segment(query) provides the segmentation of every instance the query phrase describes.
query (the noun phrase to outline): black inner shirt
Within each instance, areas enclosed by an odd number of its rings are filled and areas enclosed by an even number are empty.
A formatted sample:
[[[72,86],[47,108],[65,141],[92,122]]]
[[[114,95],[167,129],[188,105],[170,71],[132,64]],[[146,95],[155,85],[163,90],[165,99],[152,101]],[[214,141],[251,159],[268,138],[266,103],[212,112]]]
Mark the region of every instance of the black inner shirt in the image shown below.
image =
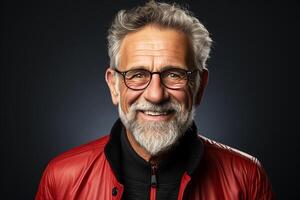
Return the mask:
[[[151,179],[151,164],[143,159],[135,152],[131,146],[123,129],[121,136],[121,173],[122,181],[124,185],[124,191],[122,199],[131,200],[136,200],[149,199],[150,195]],[[172,150],[172,154],[167,156],[162,160],[157,163],[156,180],[156,187],[157,191],[156,196],[158,200],[174,199],[175,200],[177,199],[181,178],[186,168],[186,156],[184,156],[184,150],[183,145],[178,145]]]
[[[142,159],[133,149],[128,141],[125,128],[120,119],[118,119],[112,127],[109,140],[105,147],[104,153],[119,183],[123,184],[124,188],[122,199],[129,200],[145,200],[150,198],[151,178],[151,164]],[[202,142],[197,134],[197,126],[193,123],[175,147],[171,149],[169,155],[163,157],[157,164],[156,183],[156,187],[157,191],[156,196],[158,200],[162,200],[177,199],[182,175],[185,173],[192,178],[195,170],[199,165],[204,151]]]

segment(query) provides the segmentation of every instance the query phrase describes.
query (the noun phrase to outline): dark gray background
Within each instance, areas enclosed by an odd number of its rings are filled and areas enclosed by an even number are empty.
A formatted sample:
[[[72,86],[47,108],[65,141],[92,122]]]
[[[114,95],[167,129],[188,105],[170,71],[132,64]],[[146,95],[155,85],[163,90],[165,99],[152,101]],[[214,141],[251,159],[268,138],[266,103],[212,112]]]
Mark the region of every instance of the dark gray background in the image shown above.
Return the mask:
[[[109,63],[106,48],[106,32],[116,11],[125,8],[130,8],[141,1],[61,1],[3,1],[1,8],[1,97],[3,102],[1,106],[1,155],[1,196],[6,196],[10,199],[32,199],[36,191],[43,169],[51,158],[71,148],[87,142],[108,133],[117,116],[117,111],[111,102],[109,92],[104,79],[104,72]],[[292,71],[299,66],[297,62],[292,60],[297,49],[295,44],[296,10],[294,6],[286,1],[282,2],[262,3],[258,1],[184,1],[210,32],[214,42],[208,65],[210,72],[210,80],[202,103],[197,112],[197,125],[203,135],[239,149],[257,157],[263,164],[269,175],[278,199],[295,199],[300,196],[297,189],[299,161],[297,141],[296,123],[297,117],[295,109],[296,101],[291,95],[298,92]]]

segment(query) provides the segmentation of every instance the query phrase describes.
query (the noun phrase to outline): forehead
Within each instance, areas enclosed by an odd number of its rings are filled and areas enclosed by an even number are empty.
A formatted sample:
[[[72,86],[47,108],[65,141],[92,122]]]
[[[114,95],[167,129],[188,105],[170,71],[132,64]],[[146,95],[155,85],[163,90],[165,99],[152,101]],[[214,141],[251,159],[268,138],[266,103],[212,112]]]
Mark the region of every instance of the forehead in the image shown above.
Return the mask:
[[[163,28],[152,25],[149,25],[136,32],[128,34],[124,39],[121,46],[120,51],[120,67],[129,69],[134,67],[159,68],[165,66],[171,66],[186,67],[190,64],[189,62],[190,54],[189,47],[190,47],[188,38],[185,33],[173,29],[167,28]]]

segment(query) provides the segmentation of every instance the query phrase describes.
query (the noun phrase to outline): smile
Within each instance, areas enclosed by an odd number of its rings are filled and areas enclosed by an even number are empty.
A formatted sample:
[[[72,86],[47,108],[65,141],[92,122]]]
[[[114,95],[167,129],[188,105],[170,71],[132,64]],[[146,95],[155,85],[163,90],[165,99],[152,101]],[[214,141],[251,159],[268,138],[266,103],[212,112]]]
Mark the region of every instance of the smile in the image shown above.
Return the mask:
[[[174,110],[162,111],[145,110],[140,110],[139,112],[140,118],[141,116],[144,120],[157,121],[165,121],[170,119],[174,116],[172,115],[176,112]]]
[[[170,113],[171,112],[166,111],[162,112],[156,111],[141,111],[147,115],[154,116],[166,115]]]

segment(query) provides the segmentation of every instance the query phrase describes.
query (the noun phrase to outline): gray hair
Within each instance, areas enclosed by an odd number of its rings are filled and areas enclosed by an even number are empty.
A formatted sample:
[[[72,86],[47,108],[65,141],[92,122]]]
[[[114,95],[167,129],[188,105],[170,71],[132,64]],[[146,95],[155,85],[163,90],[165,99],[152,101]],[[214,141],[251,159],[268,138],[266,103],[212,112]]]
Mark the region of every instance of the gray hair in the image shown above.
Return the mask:
[[[191,12],[175,4],[169,5],[171,4],[156,2],[152,0],[141,6],[139,6],[129,10],[120,10],[117,14],[108,32],[108,52],[110,59],[110,67],[118,68],[120,53],[120,46],[125,36],[129,33],[137,31],[149,24],[154,24],[162,27],[171,28],[182,31],[187,35],[190,40],[192,47],[194,65],[201,71],[206,67],[206,61],[209,56],[212,41],[207,30]]]

